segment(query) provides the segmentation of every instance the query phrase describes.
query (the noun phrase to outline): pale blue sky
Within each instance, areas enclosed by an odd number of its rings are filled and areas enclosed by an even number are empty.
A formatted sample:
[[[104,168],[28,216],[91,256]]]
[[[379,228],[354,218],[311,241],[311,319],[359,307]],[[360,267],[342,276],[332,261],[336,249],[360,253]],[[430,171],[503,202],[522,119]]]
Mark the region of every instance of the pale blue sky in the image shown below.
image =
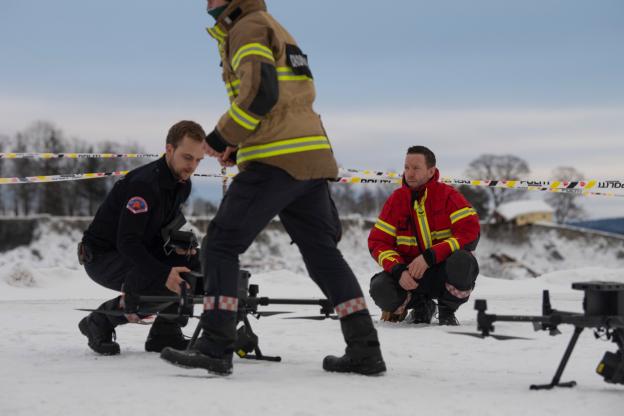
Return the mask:
[[[429,0],[372,1],[368,0],[267,0],[269,10],[294,36],[305,53],[309,55],[318,95],[316,110],[321,113],[341,166],[370,169],[401,169],[405,149],[411,144],[424,144],[436,151],[443,176],[459,177],[469,162],[482,153],[513,153],[529,161],[532,179],[546,179],[553,167],[572,164],[591,178],[624,180],[620,164],[624,149],[624,0]],[[12,135],[39,118],[55,122],[67,135],[89,140],[137,140],[153,153],[162,150],[167,127],[184,118],[194,119],[210,130],[229,105],[221,79],[216,43],[204,31],[213,22],[202,0],[118,0],[98,1],[0,0],[0,134]],[[595,216],[624,214],[624,204],[587,201]],[[218,170],[215,161],[205,162],[200,170],[208,172]]]

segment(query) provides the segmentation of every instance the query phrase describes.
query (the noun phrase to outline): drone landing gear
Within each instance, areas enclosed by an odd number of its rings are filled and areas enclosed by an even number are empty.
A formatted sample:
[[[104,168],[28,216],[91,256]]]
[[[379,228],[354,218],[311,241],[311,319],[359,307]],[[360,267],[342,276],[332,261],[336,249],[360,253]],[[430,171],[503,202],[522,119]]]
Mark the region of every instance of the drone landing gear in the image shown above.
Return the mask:
[[[561,377],[574,348],[577,341],[580,335],[584,328],[580,327],[575,327],[575,330],[557,370],[556,374],[550,384],[544,385],[531,385],[530,388],[532,390],[541,390],[546,389],[550,390],[554,387],[565,387],[569,388],[574,387],[577,383],[573,381],[561,383],[560,382]]]
[[[253,331],[247,316],[244,316],[243,325],[238,329],[237,333],[238,337],[234,349],[236,353],[240,358],[246,359],[275,362],[281,362],[281,357],[277,356],[267,356],[263,355],[258,345],[258,336]],[[253,351],[255,355],[248,354]]]
[[[243,325],[237,330],[237,340],[234,349],[236,353],[240,358],[254,360],[277,362],[281,362],[281,357],[277,356],[267,356],[263,355],[258,345],[258,336],[253,331],[246,315],[243,319]],[[200,320],[186,349],[188,351],[194,348],[202,328]],[[255,355],[249,353],[254,351]]]

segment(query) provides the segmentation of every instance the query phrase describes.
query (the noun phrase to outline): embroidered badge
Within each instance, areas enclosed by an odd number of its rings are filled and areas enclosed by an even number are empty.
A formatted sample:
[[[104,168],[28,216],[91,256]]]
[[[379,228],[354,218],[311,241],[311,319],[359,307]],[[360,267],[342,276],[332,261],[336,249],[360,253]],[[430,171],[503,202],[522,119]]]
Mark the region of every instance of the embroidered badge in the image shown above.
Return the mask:
[[[132,197],[129,201],[126,208],[132,212],[134,214],[136,214],[143,213],[148,211],[148,206],[146,202],[143,198],[139,197]]]

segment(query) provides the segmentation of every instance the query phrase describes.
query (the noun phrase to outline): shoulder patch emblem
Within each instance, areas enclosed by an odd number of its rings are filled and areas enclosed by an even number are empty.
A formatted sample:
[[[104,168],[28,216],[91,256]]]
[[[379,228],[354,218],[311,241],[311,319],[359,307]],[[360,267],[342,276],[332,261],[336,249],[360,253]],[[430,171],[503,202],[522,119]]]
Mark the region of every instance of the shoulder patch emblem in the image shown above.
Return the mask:
[[[134,214],[136,214],[143,213],[148,211],[148,206],[146,202],[143,198],[139,197],[132,197],[129,201],[126,207],[129,210]]]

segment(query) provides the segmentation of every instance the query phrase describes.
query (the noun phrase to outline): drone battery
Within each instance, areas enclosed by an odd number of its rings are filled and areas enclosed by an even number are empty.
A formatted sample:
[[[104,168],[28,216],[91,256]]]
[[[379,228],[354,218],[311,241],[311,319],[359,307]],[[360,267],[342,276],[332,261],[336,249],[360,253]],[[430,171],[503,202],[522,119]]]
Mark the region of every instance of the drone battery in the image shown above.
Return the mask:
[[[253,333],[247,332],[245,326],[240,326],[237,331],[237,340],[234,349],[237,355],[242,358],[248,354],[254,351],[258,343],[258,337]]]
[[[602,360],[597,369],[597,373],[604,377],[606,381],[612,381],[616,375],[622,371],[620,367],[622,362],[621,354],[618,350],[618,353],[606,352]]]
[[[586,293],[583,304],[586,316],[624,316],[624,284],[613,282],[589,282],[585,283],[574,283],[572,286],[573,289],[582,290]]]

